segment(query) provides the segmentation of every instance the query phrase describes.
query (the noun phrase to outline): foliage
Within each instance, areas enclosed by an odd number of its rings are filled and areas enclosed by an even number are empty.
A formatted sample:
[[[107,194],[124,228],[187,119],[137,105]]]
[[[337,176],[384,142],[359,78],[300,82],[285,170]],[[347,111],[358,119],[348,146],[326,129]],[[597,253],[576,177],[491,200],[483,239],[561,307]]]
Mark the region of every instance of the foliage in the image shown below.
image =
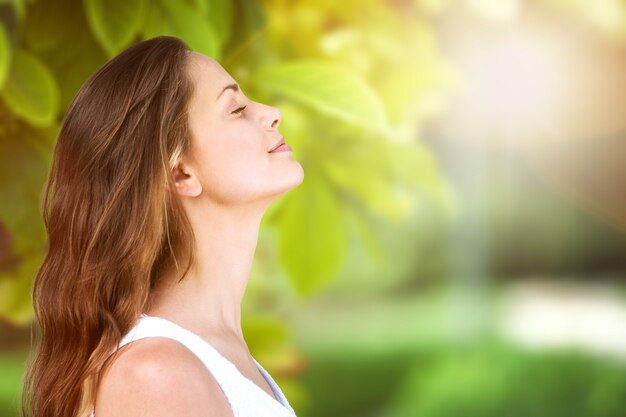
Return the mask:
[[[167,34],[183,38],[192,49],[217,59],[241,84],[244,92],[252,99],[278,106],[284,114],[281,129],[306,172],[303,184],[274,204],[264,219],[253,275],[264,275],[251,281],[242,319],[252,353],[263,358],[289,397],[297,399],[299,387],[283,377],[300,369],[302,360],[291,344],[283,319],[275,310],[287,300],[294,302],[323,290],[333,281],[348,249],[350,236],[344,222],[350,218],[372,251],[380,252],[375,230],[368,225],[371,217],[400,224],[420,201],[429,200],[444,212],[451,208],[451,196],[429,151],[418,140],[419,124],[437,111],[447,90],[454,86],[454,73],[438,54],[434,37],[426,25],[379,0],[367,6],[372,15],[346,12],[345,7],[365,10],[362,6],[324,2],[291,4],[283,1],[223,0],[78,0],[31,1],[15,0],[10,4],[2,3],[4,19],[0,25],[0,307],[0,318],[25,327],[32,319],[30,288],[45,250],[45,236],[39,209],[42,188],[48,171],[54,142],[64,113],[83,82],[106,61],[136,41]],[[275,280],[263,279],[283,272],[289,285],[279,286]],[[267,302],[268,298],[281,300],[282,304]]]
[[[299,398],[299,387],[281,379],[302,368],[302,360],[284,323],[292,304],[330,287],[355,239],[364,242],[370,256],[397,259],[392,247],[386,247],[381,230],[400,230],[410,217],[426,217],[419,226],[438,228],[418,208],[428,206],[447,220],[455,214],[454,197],[446,184],[430,151],[419,141],[422,125],[445,107],[447,94],[457,86],[459,75],[439,52],[437,39],[427,17],[440,13],[453,2],[449,0],[420,0],[401,2],[347,0],[343,1],[227,0],[13,0],[0,2],[0,246],[0,318],[25,327],[32,319],[30,287],[45,250],[45,236],[39,212],[40,197],[62,115],[84,81],[110,58],[136,41],[166,34],[182,37],[193,49],[216,58],[238,80],[249,98],[278,106],[284,115],[280,128],[306,172],[304,183],[275,203],[265,217],[244,308],[244,329],[252,352],[273,371],[289,398]],[[434,356],[428,372],[417,364],[391,410],[398,415],[555,415],[566,410],[572,414],[605,416],[618,409],[625,387],[616,370],[566,359],[544,359],[495,351],[489,356]],[[623,37],[625,9],[620,1],[544,1],[582,15]],[[465,2],[485,17],[502,19],[515,10],[520,1],[473,0]],[[379,364],[378,375],[391,376],[383,361],[361,362],[335,381],[363,386],[369,381],[354,369],[366,370]],[[478,397],[468,394],[468,386],[485,395]],[[544,400],[552,408],[532,408]],[[285,274],[286,280],[268,279]],[[582,384],[587,375],[593,383]],[[546,392],[545,383],[555,387]]]
[[[24,265],[1,269],[3,292],[0,314],[17,323],[28,323],[28,313],[16,313],[15,306],[27,304],[27,288],[33,276],[33,267],[24,267],[43,247],[38,201],[54,138],[64,111],[84,80],[104,62],[134,42],[162,34],[180,36],[195,50],[217,58],[238,80],[251,99],[276,104],[285,111],[282,129],[306,171],[304,184],[272,207],[262,230],[277,229],[277,259],[285,271],[297,298],[311,295],[329,284],[347,249],[348,231],[342,225],[346,210],[367,212],[387,221],[403,221],[419,199],[430,198],[449,209],[450,198],[430,154],[418,140],[416,121],[433,110],[424,104],[424,97],[440,96],[454,83],[452,73],[437,53],[432,34],[416,18],[408,19],[382,2],[371,3],[377,18],[347,14],[335,4],[325,3],[291,5],[280,1],[266,2],[262,7],[257,2],[144,0],[122,1],[84,0],[81,5],[72,0],[17,2],[11,7],[13,23],[0,26],[0,80],[4,79],[2,91],[2,159],[20,162],[20,169],[3,171],[0,190],[3,201],[0,222],[11,239],[10,253],[23,260]],[[360,229],[370,241],[374,236],[368,230],[366,217],[362,216]],[[299,25],[296,37],[288,36],[286,22]],[[16,172],[29,171],[16,182]],[[403,82],[403,90],[396,88],[399,81]]]
[[[623,364],[589,356],[578,352],[528,352],[509,345],[484,341],[472,347],[452,347],[441,345],[399,350],[389,348],[386,353],[376,352],[366,353],[343,350],[329,354],[329,350],[309,352],[313,370],[301,379],[312,400],[301,416],[355,417],[364,415],[382,417],[531,417],[607,417],[620,416],[625,406],[626,381]]]
[[[523,351],[505,344],[495,343],[462,348],[452,348],[440,352],[436,361],[425,367],[423,358],[416,362],[403,387],[398,390],[386,416],[444,417],[461,416],[508,416],[569,417],[582,416],[606,417],[620,415],[626,405],[626,382],[623,364],[611,362],[605,359],[593,358],[576,351],[542,352]]]

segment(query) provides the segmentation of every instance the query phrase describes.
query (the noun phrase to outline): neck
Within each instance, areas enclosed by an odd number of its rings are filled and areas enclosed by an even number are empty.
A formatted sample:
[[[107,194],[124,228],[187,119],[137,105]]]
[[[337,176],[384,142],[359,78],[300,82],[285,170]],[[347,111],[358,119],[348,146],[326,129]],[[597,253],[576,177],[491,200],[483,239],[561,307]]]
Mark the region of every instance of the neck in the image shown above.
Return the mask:
[[[243,335],[241,323],[241,304],[247,285],[257,243],[260,224],[264,210],[256,210],[219,206],[212,206],[209,211],[205,204],[202,211],[187,210],[194,232],[196,256],[195,263],[181,282],[177,282],[182,271],[172,271],[161,277],[159,286],[152,294],[150,311],[155,315],[172,317],[184,323],[189,323],[201,333],[217,333],[231,335],[243,341]]]

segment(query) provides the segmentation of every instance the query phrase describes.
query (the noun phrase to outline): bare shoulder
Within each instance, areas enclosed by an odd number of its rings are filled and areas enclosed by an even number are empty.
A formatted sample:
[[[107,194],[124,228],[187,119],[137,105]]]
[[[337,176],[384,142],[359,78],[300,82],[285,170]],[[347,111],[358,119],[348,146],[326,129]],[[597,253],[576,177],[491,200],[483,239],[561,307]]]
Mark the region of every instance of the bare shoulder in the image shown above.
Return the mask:
[[[197,356],[182,344],[175,340],[162,337],[152,337],[137,340],[126,345],[110,357],[102,370],[98,387],[95,412],[96,417],[135,417],[142,416],[163,417],[195,415],[212,416],[233,416],[232,410],[220,386],[211,373]]]

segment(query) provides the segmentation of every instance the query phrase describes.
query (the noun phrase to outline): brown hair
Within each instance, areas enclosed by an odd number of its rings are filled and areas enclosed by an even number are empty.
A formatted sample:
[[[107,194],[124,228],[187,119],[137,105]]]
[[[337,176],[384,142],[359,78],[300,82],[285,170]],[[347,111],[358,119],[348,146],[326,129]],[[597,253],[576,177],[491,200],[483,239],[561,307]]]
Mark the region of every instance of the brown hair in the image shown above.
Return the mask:
[[[37,337],[24,377],[22,416],[63,417],[87,416],[94,401],[99,367],[119,341],[131,328],[149,301],[149,294],[164,268],[175,266],[177,271],[181,270],[177,258],[183,254],[187,257],[187,265],[180,278],[182,280],[194,261],[192,228],[176,195],[171,170],[190,145],[187,106],[194,88],[186,70],[188,46],[177,37],[161,36],[134,44],[107,62],[91,76],[79,90],[64,117],[56,142],[50,174],[42,197],[42,211],[48,237],[46,257],[35,278],[32,294]]]

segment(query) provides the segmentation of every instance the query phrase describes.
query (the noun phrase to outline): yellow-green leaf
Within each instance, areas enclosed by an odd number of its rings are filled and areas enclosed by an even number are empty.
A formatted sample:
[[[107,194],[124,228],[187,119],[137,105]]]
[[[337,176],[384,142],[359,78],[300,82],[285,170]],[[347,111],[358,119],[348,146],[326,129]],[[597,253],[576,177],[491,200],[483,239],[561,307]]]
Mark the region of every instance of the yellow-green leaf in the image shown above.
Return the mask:
[[[308,59],[302,59],[264,66],[254,72],[252,77],[261,87],[307,105],[319,111],[347,122],[354,123],[379,130],[384,130],[388,127],[386,112],[378,96],[368,83],[356,73],[336,64]]]
[[[318,175],[314,173],[309,173],[299,187],[293,190],[277,222],[278,228],[278,240],[279,260],[285,268],[292,283],[300,296],[307,296],[320,289],[330,282],[334,276],[346,251],[346,232],[343,225],[342,208],[331,191]]]
[[[147,39],[158,36],[165,35],[175,36],[180,38],[186,42],[191,49],[209,56],[217,60],[220,60],[218,40],[215,32],[209,23],[208,19],[185,2],[179,2],[172,0],[155,0],[150,6],[147,16],[146,24],[143,30],[143,38]]]
[[[40,210],[41,191],[44,186],[52,152],[52,147],[49,143],[46,133],[22,123],[18,128],[11,129],[0,136],[0,194],[3,204],[0,204],[0,221],[11,233],[13,237],[12,244],[13,250],[20,254],[42,246],[45,239],[45,232]]]
[[[333,182],[347,192],[352,194],[360,200],[368,209],[387,220],[398,222],[406,219],[413,209],[415,197],[407,193],[392,179],[385,177],[382,172],[369,170],[355,164],[351,165],[343,165],[332,159],[328,159],[320,162],[323,166],[323,170]]]
[[[13,56],[11,68],[2,92],[2,97],[10,109],[17,115],[36,126],[47,126],[54,120],[59,108],[59,90],[55,80],[48,68],[36,57],[23,49],[16,49]]]
[[[107,59],[106,53],[92,34],[87,31],[74,38],[71,48],[56,48],[49,51],[42,52],[39,56],[45,61],[54,75],[60,90],[60,103],[61,109],[67,109],[81,86]]]
[[[208,5],[208,11],[207,13],[210,26],[213,28],[216,35],[219,40],[219,44],[224,45],[231,35],[233,15],[234,12],[233,7],[233,2],[230,0],[211,0]]]
[[[111,57],[117,54],[129,44],[139,32],[142,22],[144,0],[84,0],[84,9],[92,31],[100,43]]]
[[[39,1],[29,4],[28,11],[22,23],[23,41],[26,49],[40,56],[42,52],[49,51],[55,53],[69,49],[73,49],[75,41],[86,35],[85,31],[89,30],[86,23],[85,14],[82,7],[76,7],[75,0],[55,0],[54,2],[46,1]]]

